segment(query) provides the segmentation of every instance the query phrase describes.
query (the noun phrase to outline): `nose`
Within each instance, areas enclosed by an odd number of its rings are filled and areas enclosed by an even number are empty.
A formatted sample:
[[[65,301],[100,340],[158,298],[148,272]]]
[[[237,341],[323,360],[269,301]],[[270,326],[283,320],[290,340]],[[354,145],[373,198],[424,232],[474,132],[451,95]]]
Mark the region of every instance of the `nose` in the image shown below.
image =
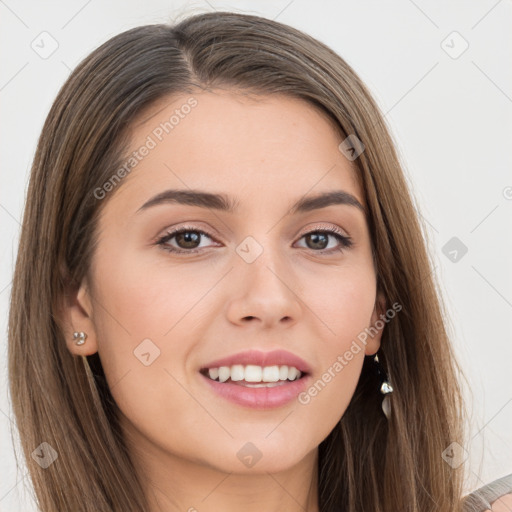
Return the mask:
[[[263,328],[271,328],[281,325],[289,327],[297,322],[302,312],[301,287],[289,266],[277,254],[277,250],[271,252],[266,247],[262,254],[250,264],[241,259],[236,264],[235,284],[232,291],[231,297],[228,301],[227,314],[229,321],[238,325],[245,325],[249,323],[259,324]]]

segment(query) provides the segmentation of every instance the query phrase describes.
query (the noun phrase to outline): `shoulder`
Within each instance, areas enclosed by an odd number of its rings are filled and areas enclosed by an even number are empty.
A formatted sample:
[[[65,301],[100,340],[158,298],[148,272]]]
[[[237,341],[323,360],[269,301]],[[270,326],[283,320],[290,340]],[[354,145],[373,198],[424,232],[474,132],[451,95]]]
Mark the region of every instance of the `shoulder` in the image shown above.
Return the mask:
[[[463,512],[509,512],[512,508],[512,473],[480,488],[468,495],[463,500]]]
[[[512,509],[512,493],[509,493],[499,498],[491,504],[491,509],[488,509],[484,512],[510,512]]]

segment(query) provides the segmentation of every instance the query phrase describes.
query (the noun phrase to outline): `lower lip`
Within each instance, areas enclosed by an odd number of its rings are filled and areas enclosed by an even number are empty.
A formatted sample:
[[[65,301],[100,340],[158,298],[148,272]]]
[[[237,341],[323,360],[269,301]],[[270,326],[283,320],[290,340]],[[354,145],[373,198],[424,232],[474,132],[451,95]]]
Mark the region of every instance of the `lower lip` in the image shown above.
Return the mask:
[[[232,383],[220,383],[200,374],[213,391],[222,397],[238,405],[256,409],[269,409],[283,406],[293,401],[306,387],[307,382],[309,378],[307,375],[295,381],[288,381],[273,387],[264,387],[254,388]]]

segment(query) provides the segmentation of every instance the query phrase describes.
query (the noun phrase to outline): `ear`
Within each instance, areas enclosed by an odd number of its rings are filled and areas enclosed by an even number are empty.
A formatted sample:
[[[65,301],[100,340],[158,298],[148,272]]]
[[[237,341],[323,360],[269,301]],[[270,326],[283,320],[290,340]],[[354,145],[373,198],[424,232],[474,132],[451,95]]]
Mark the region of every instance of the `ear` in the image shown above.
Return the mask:
[[[68,350],[73,354],[79,356],[85,356],[95,354],[98,349],[96,331],[93,320],[93,312],[92,299],[89,293],[87,278],[85,276],[78,289],[68,289],[62,298],[58,307],[59,313],[58,321],[64,336]],[[76,331],[86,333],[87,336],[84,344],[78,346],[72,334]]]
[[[374,310],[372,314],[370,325],[368,329],[370,333],[367,339],[365,353],[367,356],[376,354],[380,347],[383,329],[384,330],[386,323],[380,316],[385,317],[386,303],[383,293],[379,292],[376,298]]]

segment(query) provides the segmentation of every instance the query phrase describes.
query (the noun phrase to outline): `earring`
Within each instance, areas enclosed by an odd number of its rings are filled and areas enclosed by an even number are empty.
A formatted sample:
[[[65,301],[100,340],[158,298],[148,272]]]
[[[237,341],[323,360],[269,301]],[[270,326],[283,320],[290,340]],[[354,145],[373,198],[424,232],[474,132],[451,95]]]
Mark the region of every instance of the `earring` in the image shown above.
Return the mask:
[[[391,409],[390,399],[389,394],[393,393],[393,388],[390,383],[385,371],[379,361],[378,355],[376,353],[373,359],[374,360],[377,373],[381,380],[380,393],[385,396],[382,401],[382,409],[385,416],[389,420]]]
[[[76,345],[82,345],[84,344],[87,337],[87,334],[84,332],[74,332],[73,337],[76,341],[75,342]]]

